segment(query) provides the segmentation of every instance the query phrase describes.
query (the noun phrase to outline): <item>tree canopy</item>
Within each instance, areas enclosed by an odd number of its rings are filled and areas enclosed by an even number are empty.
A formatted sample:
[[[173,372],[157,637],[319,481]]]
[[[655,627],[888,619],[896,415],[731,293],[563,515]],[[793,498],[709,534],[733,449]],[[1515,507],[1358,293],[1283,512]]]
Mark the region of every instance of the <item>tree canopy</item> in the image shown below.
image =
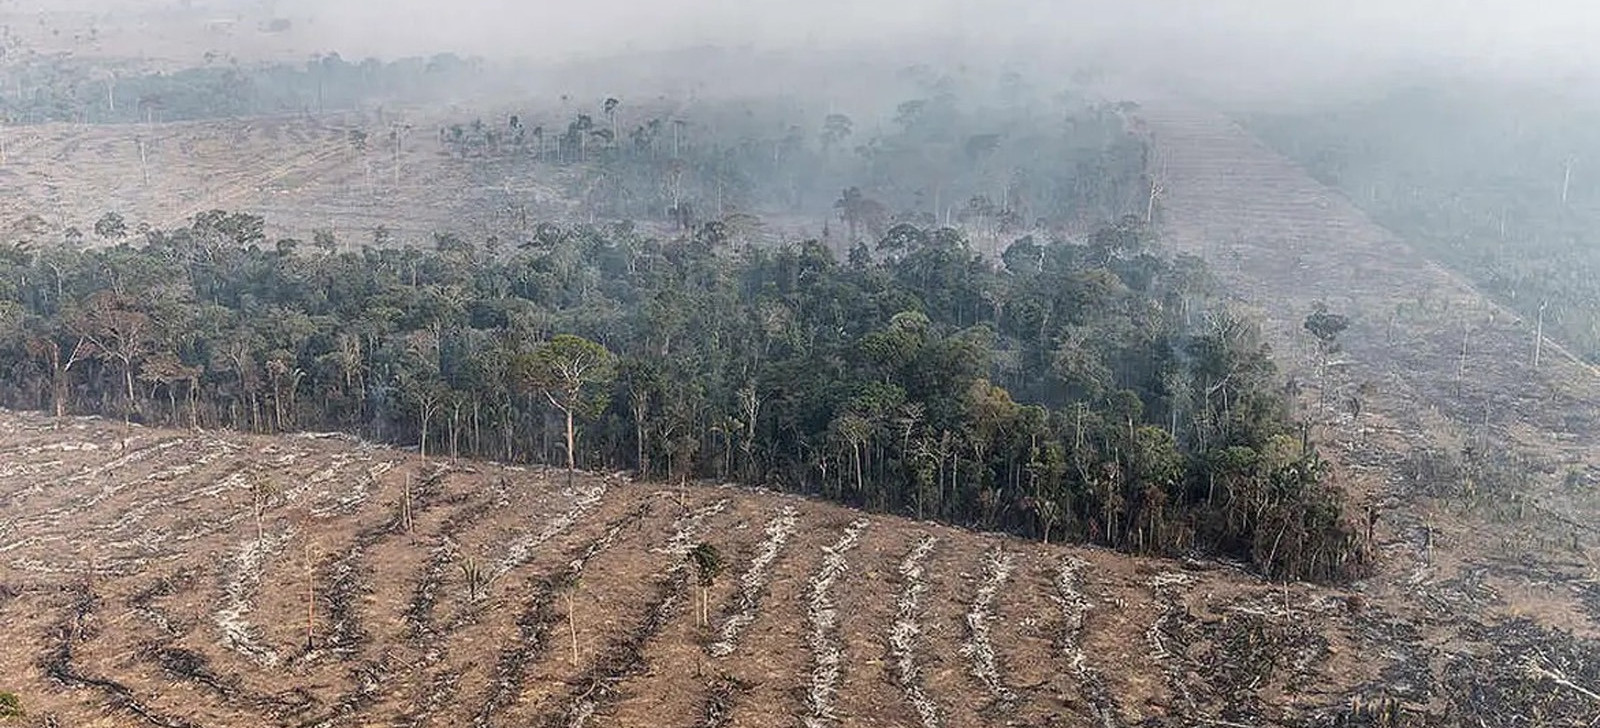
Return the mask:
[[[266,243],[259,217],[219,212],[197,216],[189,226],[108,240],[107,247],[18,250],[0,260],[0,404],[124,416],[150,423],[273,432],[330,428],[419,447],[428,454],[638,469],[647,478],[731,478],[892,512],[1026,534],[1088,541],[1143,553],[1209,552],[1234,555],[1277,577],[1336,578],[1359,572],[1365,555],[1334,490],[1322,484],[1317,452],[1296,435],[1292,412],[1255,325],[1226,308],[1196,259],[1164,256],[1135,219],[1084,240],[1018,238],[999,261],[976,252],[962,230],[902,223],[843,262],[818,240],[760,246],[701,235],[651,237],[626,224],[545,224],[533,243],[510,248],[461,239],[431,248],[369,247],[347,252]]]

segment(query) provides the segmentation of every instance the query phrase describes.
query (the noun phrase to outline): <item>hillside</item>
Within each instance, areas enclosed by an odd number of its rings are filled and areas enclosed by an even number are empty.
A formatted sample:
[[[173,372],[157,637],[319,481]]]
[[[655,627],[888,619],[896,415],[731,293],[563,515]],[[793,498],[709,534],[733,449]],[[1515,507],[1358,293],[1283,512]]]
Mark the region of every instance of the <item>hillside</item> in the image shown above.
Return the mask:
[[[260,437],[133,428],[102,420],[0,414],[8,521],[0,531],[0,612],[12,647],[0,654],[1,689],[20,695],[32,725],[783,725],[802,715],[807,725],[1372,725],[1410,689],[1472,686],[1507,710],[1583,716],[1588,698],[1524,670],[1523,657],[1539,649],[1539,668],[1577,680],[1591,679],[1593,645],[1544,632],[1532,623],[1479,622],[1465,611],[1450,621],[1463,630],[1490,630],[1506,653],[1426,650],[1418,637],[1439,625],[1389,589],[1366,595],[1329,589],[1265,584],[1224,565],[1153,560],[985,535],[733,487],[672,488],[585,473],[567,488],[564,473],[435,461],[334,436]],[[695,580],[685,554],[700,541],[714,545],[727,568],[707,591],[709,626],[697,626]],[[1490,579],[1430,599],[1496,593]],[[484,582],[474,600],[467,575]]]
[[[548,181],[473,172],[443,152],[425,115],[335,114],[128,125],[45,124],[5,128],[0,180],[19,191],[0,204],[6,237],[42,245],[60,243],[69,227],[91,235],[93,223],[108,211],[123,214],[130,229],[143,222],[162,230],[181,225],[197,214],[214,209],[248,209],[271,218],[270,240],[290,236],[309,243],[317,230],[332,232],[348,249],[372,242],[372,228],[385,226],[401,240],[418,243],[440,230],[453,230],[473,240],[511,227],[518,205],[534,214],[565,212],[566,203]],[[397,155],[388,135],[392,123],[410,124]],[[351,134],[359,132],[369,137],[358,144]]]
[[[586,474],[566,488],[564,474],[480,464],[435,462],[337,437],[257,437],[133,428],[103,420],[0,415],[5,446],[0,610],[11,646],[0,655],[0,673],[37,724],[97,725],[577,725],[780,725],[804,715],[810,725],[1192,725],[1199,716],[1232,716],[1283,724],[1339,705],[1379,674],[1371,640],[1376,623],[1341,592],[1266,585],[1219,565],[1186,565],[995,537],[730,487],[666,487]],[[724,555],[727,571],[708,590],[710,627],[696,626],[694,581],[684,553],[703,540]],[[475,563],[485,585],[475,601],[469,593],[465,563]],[[401,514],[410,483],[410,531]],[[258,533],[255,492],[264,497]]]
[[[1596,421],[1595,371],[1548,340],[1539,367],[1532,365],[1534,328],[1363,215],[1355,206],[1224,118],[1172,100],[1155,100],[1139,111],[1157,145],[1166,242],[1205,257],[1232,293],[1258,310],[1281,367],[1301,384],[1303,406],[1318,422],[1317,432],[1342,481],[1374,518],[1382,572],[1362,585],[1367,596],[1406,615],[1391,624],[1412,642],[1396,654],[1419,671],[1390,685],[1409,701],[1404,724],[1570,724],[1600,715],[1592,698],[1564,713],[1544,707],[1529,711],[1501,703],[1508,695],[1499,689],[1462,691],[1450,661],[1486,656],[1533,677],[1558,658],[1595,680],[1595,601]],[[1322,366],[1302,323],[1319,302],[1349,317],[1351,324],[1334,359]],[[1533,625],[1555,630],[1557,646],[1531,647],[1526,637]],[[1557,698],[1563,687],[1549,685],[1543,698]]]

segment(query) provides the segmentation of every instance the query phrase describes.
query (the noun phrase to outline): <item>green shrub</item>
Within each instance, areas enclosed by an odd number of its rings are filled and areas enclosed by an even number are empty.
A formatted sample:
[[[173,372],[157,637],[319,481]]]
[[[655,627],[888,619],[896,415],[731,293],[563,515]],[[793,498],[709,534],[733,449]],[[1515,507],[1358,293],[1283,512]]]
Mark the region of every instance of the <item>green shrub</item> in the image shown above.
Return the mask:
[[[0,692],[0,720],[23,717],[25,713],[22,707],[20,697],[13,693],[7,692]]]

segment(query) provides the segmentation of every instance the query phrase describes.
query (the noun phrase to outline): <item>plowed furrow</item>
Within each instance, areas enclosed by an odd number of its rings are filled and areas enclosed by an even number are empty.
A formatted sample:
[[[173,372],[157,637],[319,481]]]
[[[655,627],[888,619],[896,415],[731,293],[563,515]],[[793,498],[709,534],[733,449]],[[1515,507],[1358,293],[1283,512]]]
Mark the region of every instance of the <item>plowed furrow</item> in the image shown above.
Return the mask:
[[[982,566],[984,577],[965,615],[967,638],[960,651],[968,658],[970,674],[982,684],[994,702],[993,707],[1004,713],[1012,709],[1018,698],[1016,692],[1009,686],[1003,673],[1000,658],[995,652],[992,635],[994,628],[995,615],[993,611],[996,598],[1007,586],[1015,565],[1015,555],[996,548],[985,556]]]
[[[944,726],[978,725],[995,722],[982,713],[992,702],[986,687],[973,677],[970,657],[963,651],[970,637],[967,616],[982,579],[983,550],[967,535],[956,530],[939,533],[943,545],[929,553],[924,568],[928,592],[921,605],[918,674],[925,695],[937,708]],[[912,724],[918,720],[916,713],[908,709],[901,721]],[[1007,715],[999,721],[1012,719]]]
[[[820,571],[825,555],[854,516],[843,509],[828,509],[820,514],[809,506],[798,516],[795,531],[779,569],[775,569],[762,606],[753,622],[741,631],[738,649],[727,657],[712,659],[704,669],[715,680],[724,674],[745,689],[727,692],[719,708],[716,704],[715,686],[706,694],[704,714],[728,711],[733,725],[770,725],[774,716],[794,716],[804,709],[804,696],[814,664],[806,643],[810,627],[807,613],[810,578]]]
[[[764,526],[775,526],[782,532],[783,516],[773,517],[770,507],[752,497],[731,498],[728,510],[713,522],[696,529],[696,539],[715,550],[723,568],[710,575],[710,582],[703,581],[698,566],[685,555],[678,557],[694,578],[687,613],[669,622],[639,656],[644,669],[618,686],[617,699],[594,719],[594,725],[624,727],[643,724],[689,726],[698,724],[708,713],[730,716],[742,694],[741,683],[707,654],[718,622],[726,622],[715,605],[733,605],[739,584],[732,577],[738,564],[758,563],[770,545]]]
[[[579,584],[589,563],[599,555],[611,549],[627,529],[635,527],[651,513],[651,503],[645,502],[623,517],[609,524],[602,534],[579,549],[561,573],[532,580],[526,587],[534,596],[523,603],[516,621],[517,633],[511,645],[500,652],[489,688],[478,703],[472,718],[473,726],[483,728],[493,725],[500,712],[522,690],[530,665],[551,652],[560,638],[557,633],[562,617],[559,603],[561,596]]]
[[[865,518],[850,523],[831,546],[825,549],[821,565],[808,582],[805,595],[807,627],[806,644],[811,654],[810,674],[804,695],[803,721],[806,728],[825,728],[839,723],[841,716],[836,704],[841,681],[845,673],[865,669],[861,661],[847,661],[845,649],[841,647],[840,613],[835,594],[835,587],[849,569],[851,552],[858,546],[869,523]],[[850,606],[856,608],[865,607],[866,599]],[[869,625],[862,633],[873,634]],[[851,609],[851,616],[862,614]]]
[[[787,504],[765,526],[765,537],[739,579],[738,589],[732,602],[723,608],[730,615],[723,620],[717,634],[717,640],[710,645],[707,652],[714,657],[726,657],[735,651],[745,628],[755,621],[772,572],[794,532],[798,518],[797,508]]]
[[[710,521],[728,508],[731,500],[723,498],[686,512],[674,521],[671,536],[662,548],[651,550],[666,562],[666,568],[654,577],[653,593],[641,618],[622,633],[611,638],[584,670],[569,680],[567,694],[542,712],[540,724],[549,727],[580,728],[619,699],[624,680],[644,674],[651,667],[645,659],[648,647],[685,607],[695,576],[686,556],[707,531]]]
[[[1067,673],[1074,682],[1073,689],[1087,704],[1096,724],[1105,728],[1116,728],[1123,723],[1116,697],[1107,686],[1101,673],[1089,663],[1083,647],[1083,636],[1086,620],[1091,604],[1083,588],[1084,573],[1089,567],[1088,562],[1074,556],[1062,557],[1053,579],[1051,598],[1060,608],[1060,623],[1056,643]]]
[[[88,674],[75,664],[75,656],[81,643],[94,637],[95,629],[92,623],[100,601],[86,583],[77,588],[65,615],[50,629],[51,648],[40,660],[40,666],[51,679],[68,688],[82,688],[97,692],[106,705],[133,715],[145,723],[163,728],[191,728],[191,723],[156,711],[125,685],[115,680]]]
[[[370,529],[366,545],[351,544],[345,569],[337,565],[325,575],[334,577],[320,597],[323,614],[314,624],[314,640],[297,659],[344,687],[328,700],[329,708],[304,724],[324,728],[356,721],[383,705],[398,680],[416,667],[419,653],[431,648],[432,605],[427,601],[441,590],[447,568],[439,560],[439,544],[449,543],[450,537],[475,524],[501,501],[504,494],[495,488],[487,488],[475,495],[449,493],[446,484],[449,469],[440,469],[421,479],[412,494],[414,519],[429,516],[448,507],[429,537],[436,543],[412,581],[410,601],[400,615],[398,632],[379,631],[369,627],[360,606],[368,601],[373,580],[364,564],[375,564],[379,574],[393,573],[395,565],[375,555],[381,550],[389,553],[405,548],[396,537],[404,533],[399,512],[391,513],[386,521]],[[343,677],[327,674],[336,667]]]
[[[922,630],[920,622],[923,598],[928,589],[923,563],[938,541],[933,536],[924,536],[899,564],[898,571],[901,581],[899,596],[896,602],[896,616],[888,637],[894,664],[895,679],[924,728],[939,728],[942,724],[940,709],[929,697],[924,689],[918,657]]]

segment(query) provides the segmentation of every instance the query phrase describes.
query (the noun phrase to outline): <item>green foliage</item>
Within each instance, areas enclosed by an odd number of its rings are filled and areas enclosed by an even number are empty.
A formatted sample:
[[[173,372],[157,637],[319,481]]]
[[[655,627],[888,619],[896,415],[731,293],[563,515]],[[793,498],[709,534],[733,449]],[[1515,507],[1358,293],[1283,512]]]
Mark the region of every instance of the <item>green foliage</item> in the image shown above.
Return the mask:
[[[1249,560],[1266,573],[1291,578],[1336,578],[1359,572],[1364,553],[1343,522],[1337,492],[1321,483],[1317,457],[1290,433],[1281,386],[1255,325],[1232,315],[1211,293],[1196,261],[1157,256],[1131,221],[1082,245],[1061,239],[1013,245],[1025,262],[997,269],[953,229],[905,228],[895,257],[843,266],[817,241],[721,252],[698,247],[694,239],[647,239],[626,226],[542,226],[541,242],[493,256],[464,238],[440,248],[281,254],[258,245],[259,218],[216,213],[132,244],[5,259],[0,268],[13,323],[0,333],[0,405],[131,414],[147,422],[256,430],[337,429],[460,455],[639,469],[641,476],[737,478],[877,509],[1149,553],[1216,552]],[[1139,245],[1094,243],[1125,236]]]
[[[1330,312],[1324,303],[1316,302],[1312,313],[1303,321],[1303,328],[1317,340],[1319,350],[1325,357],[1339,351],[1338,336],[1349,327],[1349,319],[1343,315]]]
[[[698,583],[704,587],[713,586],[716,579],[721,573],[725,566],[722,556],[715,546],[709,543],[701,542],[688,552],[687,557],[696,570]]]
[[[1035,228],[1080,232],[1096,222],[1142,210],[1148,191],[1144,146],[1123,131],[1117,108],[1064,98],[1045,101],[1018,96],[1002,81],[1000,90],[967,78],[962,83],[930,73],[904,90],[910,96],[875,127],[842,113],[810,114],[795,99],[700,99],[690,113],[656,104],[631,105],[611,98],[592,107],[566,110],[558,117],[536,110],[513,116],[514,125],[476,119],[440,129],[440,143],[475,170],[522,176],[553,165],[563,166],[569,194],[602,216],[666,222],[685,232],[712,232],[713,245],[765,237],[758,228],[725,225],[733,211],[830,216],[844,245],[893,254],[919,244],[904,237],[909,227],[928,229],[959,222],[979,244],[997,246],[1015,232]],[[995,96],[1005,97],[1007,109],[995,109]],[[618,122],[619,104],[632,119]],[[1119,245],[1138,242],[1113,235]]]
[[[540,345],[514,363],[517,377],[524,387],[544,393],[552,403],[564,412],[570,411],[586,418],[597,416],[605,407],[608,400],[608,388],[616,373],[615,357],[600,344],[574,335],[561,334]]]
[[[7,720],[17,718],[25,717],[26,714],[22,705],[21,699],[18,695],[8,692],[0,692],[0,720]]]

